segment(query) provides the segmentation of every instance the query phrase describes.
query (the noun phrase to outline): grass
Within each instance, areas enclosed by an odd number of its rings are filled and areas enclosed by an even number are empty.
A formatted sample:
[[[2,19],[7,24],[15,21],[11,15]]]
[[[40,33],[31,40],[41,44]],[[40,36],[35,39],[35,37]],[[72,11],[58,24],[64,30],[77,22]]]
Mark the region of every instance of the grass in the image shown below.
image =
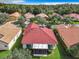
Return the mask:
[[[79,24],[79,22],[73,22],[73,24]]]
[[[40,59],[61,59],[60,53],[59,52],[57,47],[55,50],[53,50],[51,54],[50,54],[46,57],[40,57]]]
[[[19,38],[18,38],[16,42],[12,48],[13,49],[18,48],[22,48],[21,42],[23,35],[21,34]]]
[[[0,51],[0,58],[4,58],[8,56],[9,54],[10,56],[10,51]]]
[[[58,50],[60,55],[60,59],[73,59],[73,57],[72,57],[66,54],[68,53],[63,49],[63,46],[59,43],[57,47],[58,47]]]

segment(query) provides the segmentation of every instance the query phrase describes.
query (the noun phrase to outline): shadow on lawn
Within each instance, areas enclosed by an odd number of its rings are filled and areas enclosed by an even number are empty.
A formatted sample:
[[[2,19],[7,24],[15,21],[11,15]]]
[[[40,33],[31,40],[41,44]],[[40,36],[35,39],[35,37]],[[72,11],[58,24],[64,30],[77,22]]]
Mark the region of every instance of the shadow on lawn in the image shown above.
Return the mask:
[[[58,48],[60,55],[61,59],[75,59],[71,56],[68,56],[67,53],[60,44],[58,44]]]

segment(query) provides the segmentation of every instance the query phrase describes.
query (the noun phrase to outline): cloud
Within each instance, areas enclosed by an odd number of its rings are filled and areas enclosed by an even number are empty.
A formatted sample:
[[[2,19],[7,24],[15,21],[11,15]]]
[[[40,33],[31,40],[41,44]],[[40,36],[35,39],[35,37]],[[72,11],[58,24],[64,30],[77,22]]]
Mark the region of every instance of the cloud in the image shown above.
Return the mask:
[[[0,0],[0,3],[15,3],[19,4],[20,3],[24,3],[26,1],[22,0]]]
[[[46,5],[54,5],[61,4],[59,5],[64,4],[79,4],[78,2],[48,2],[46,3],[38,3],[39,6],[39,4]],[[35,4],[37,4],[36,2]]]
[[[15,0],[11,2],[17,4],[24,3],[26,2],[24,0]]]

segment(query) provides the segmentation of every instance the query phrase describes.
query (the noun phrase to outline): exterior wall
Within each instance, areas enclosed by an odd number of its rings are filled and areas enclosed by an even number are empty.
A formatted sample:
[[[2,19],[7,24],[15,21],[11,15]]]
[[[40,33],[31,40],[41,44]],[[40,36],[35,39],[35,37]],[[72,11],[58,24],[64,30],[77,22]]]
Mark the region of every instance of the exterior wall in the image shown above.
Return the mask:
[[[79,27],[79,24],[74,24],[74,26]]]
[[[11,41],[8,45],[8,49],[10,50],[16,41],[20,35],[22,31],[21,32],[21,28],[20,30],[16,35]]]
[[[53,45],[53,49],[54,49],[58,46],[56,45],[57,44]]]
[[[0,50],[8,50],[8,44],[1,41],[0,42]]]
[[[32,49],[48,49],[48,44],[33,44]]]
[[[26,49],[27,47],[27,45],[25,44],[23,44],[23,48]]]
[[[35,56],[47,56],[48,54],[49,53],[43,54],[34,54],[33,51],[31,51],[34,57]],[[48,49],[46,48],[49,52],[49,50],[53,50],[55,49],[57,45],[55,44],[56,45],[51,45],[51,47],[50,49],[48,44]],[[28,48],[29,49],[27,44],[23,44],[23,48],[25,49]],[[36,49],[36,51],[38,48],[37,49],[35,47],[35,49],[33,48],[33,44],[31,48],[33,49],[31,50],[34,50]],[[39,49],[39,50],[40,50],[41,49]],[[50,51],[50,52],[51,52],[52,51]]]
[[[47,56],[47,54],[33,54],[33,56]]]
[[[28,48],[27,45],[28,44],[23,44],[23,48],[26,49],[24,48]],[[51,48],[54,49],[55,49],[57,45],[55,44],[56,45],[52,45]],[[50,49],[49,46],[48,44],[48,49]],[[33,46],[32,44],[32,47],[34,50]]]
[[[26,26],[24,27],[27,27],[30,22],[29,21],[25,21],[24,23]]]
[[[27,44],[23,44],[23,48],[26,49],[24,48],[30,48],[31,45],[32,50],[33,49],[48,49],[48,47],[44,48],[45,47],[41,48],[35,48],[32,43],[32,46],[31,44],[29,45]],[[47,43],[47,45],[48,45],[48,44]],[[29,47],[28,47],[28,46],[29,46]]]

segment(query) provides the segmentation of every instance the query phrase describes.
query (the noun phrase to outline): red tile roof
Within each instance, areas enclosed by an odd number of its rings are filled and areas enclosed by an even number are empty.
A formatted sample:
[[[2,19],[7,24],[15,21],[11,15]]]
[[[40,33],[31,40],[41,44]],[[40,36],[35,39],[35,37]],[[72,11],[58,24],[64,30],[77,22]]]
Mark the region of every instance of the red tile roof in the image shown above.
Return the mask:
[[[41,28],[36,24],[32,23],[31,25],[30,23],[24,32],[24,36],[22,42],[22,44],[35,44],[33,43],[38,44],[56,44],[57,42],[56,38],[52,30],[51,30],[47,28]]]
[[[65,18],[61,15],[56,13],[54,13],[50,16],[58,16],[62,19]]]
[[[73,27],[66,28],[65,25],[59,25],[58,24],[57,29],[60,35],[63,39],[62,39],[68,48],[69,47],[70,47],[78,43],[79,43],[79,27],[71,26]]]
[[[73,13],[65,15],[66,16],[73,17],[77,19],[79,19],[79,14]]]
[[[26,20],[28,20],[35,17],[32,13],[27,13],[23,16],[25,16]]]
[[[49,17],[45,14],[43,13],[39,13],[41,14],[37,14],[36,17],[48,18]]]

